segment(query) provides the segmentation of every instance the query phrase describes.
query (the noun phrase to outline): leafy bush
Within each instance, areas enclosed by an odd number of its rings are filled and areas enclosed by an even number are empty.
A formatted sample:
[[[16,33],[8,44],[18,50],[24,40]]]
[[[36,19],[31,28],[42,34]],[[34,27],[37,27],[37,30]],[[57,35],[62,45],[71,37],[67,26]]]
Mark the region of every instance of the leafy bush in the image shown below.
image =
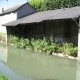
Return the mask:
[[[11,43],[15,44],[15,43],[19,42],[19,37],[18,37],[11,35],[10,36],[8,39],[8,42]]]
[[[72,56],[77,57],[77,53],[78,49],[77,47],[73,47],[75,48],[70,48],[68,52],[68,55]]]
[[[62,50],[61,48],[63,54],[67,54],[71,56],[75,56],[76,58],[77,54],[78,48],[73,46],[73,44],[71,43],[63,43],[62,48],[61,46]]]
[[[76,58],[77,54],[77,50],[78,51],[77,47],[74,47],[72,43],[65,43],[61,44],[53,42],[49,42],[45,37],[42,41],[42,39],[35,40],[34,37],[32,40],[31,38],[31,42],[29,39],[19,39],[19,38],[14,36],[10,36],[9,40],[10,42],[11,43],[15,45],[15,47],[20,48],[30,48],[34,50],[37,49],[35,50],[40,50],[48,54],[52,54],[52,52],[57,53],[61,53],[65,55],[66,54],[71,56],[75,56]]]
[[[52,54],[52,52],[55,52],[56,54],[58,47],[56,43],[51,43],[53,44],[48,45],[45,49],[47,53],[48,54]]]
[[[28,39],[20,39],[19,42],[15,43],[15,47],[20,48],[26,48],[32,45],[30,45],[30,40]]]
[[[9,80],[9,79],[0,74],[0,80]]]

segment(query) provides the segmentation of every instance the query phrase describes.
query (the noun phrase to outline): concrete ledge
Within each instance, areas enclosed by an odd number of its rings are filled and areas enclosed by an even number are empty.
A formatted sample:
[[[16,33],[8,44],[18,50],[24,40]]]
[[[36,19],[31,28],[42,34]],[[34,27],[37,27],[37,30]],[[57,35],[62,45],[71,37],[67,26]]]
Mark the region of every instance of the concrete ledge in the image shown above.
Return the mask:
[[[75,57],[67,55],[65,55],[61,53],[52,53],[52,55],[62,57],[75,60],[80,60],[80,58],[79,57]]]

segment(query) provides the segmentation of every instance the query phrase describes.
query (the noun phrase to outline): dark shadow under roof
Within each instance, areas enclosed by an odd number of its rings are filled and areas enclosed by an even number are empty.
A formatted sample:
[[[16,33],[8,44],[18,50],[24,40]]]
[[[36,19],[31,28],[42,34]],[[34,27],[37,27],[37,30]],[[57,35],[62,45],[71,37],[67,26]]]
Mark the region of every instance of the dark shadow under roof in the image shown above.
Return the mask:
[[[47,20],[54,20],[67,19],[72,19],[79,18],[80,14],[80,6],[76,6],[78,7],[66,8],[54,10],[51,10],[42,12],[38,12],[23,18],[10,22],[6,24],[3,25],[5,26],[15,26],[21,24],[35,23],[41,22]]]

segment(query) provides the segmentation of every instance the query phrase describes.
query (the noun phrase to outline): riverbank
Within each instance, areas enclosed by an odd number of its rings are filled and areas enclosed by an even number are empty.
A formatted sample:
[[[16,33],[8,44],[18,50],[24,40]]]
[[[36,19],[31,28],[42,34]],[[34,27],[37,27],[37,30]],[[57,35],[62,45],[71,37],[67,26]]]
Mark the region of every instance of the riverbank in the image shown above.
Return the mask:
[[[80,58],[78,57],[68,56],[70,55],[65,54],[65,55],[61,53],[54,53],[54,52],[51,54],[49,55],[55,56],[62,57],[75,60],[80,60]],[[32,51],[36,52],[43,53],[45,54],[43,51],[35,49],[35,50]],[[5,42],[0,41],[1,44],[5,44]],[[32,50],[31,48],[27,48],[28,50]],[[15,46],[12,44],[10,44],[10,46]]]
[[[0,43],[6,43],[6,34],[5,33],[1,33],[0,31]]]
[[[17,48],[29,49],[39,52],[51,55],[53,55],[61,57],[65,57],[71,59],[80,60],[77,56],[77,52],[78,50],[76,46],[75,46],[71,43],[65,43],[61,44],[53,42],[51,42],[44,38],[43,40],[39,39],[36,40],[32,39],[31,40],[27,39],[19,39],[18,37],[12,36],[8,39],[8,41],[9,39],[8,44],[13,46]],[[4,43],[2,40],[1,43]]]
[[[60,53],[56,54],[57,53],[52,53],[52,55],[62,57],[75,60],[80,60],[80,58],[79,57],[75,57],[67,55],[64,55]]]
[[[68,56],[70,55],[65,54],[65,55],[61,53],[54,53],[54,52],[51,54],[49,55],[56,56],[66,58],[74,60],[79,60],[80,62],[80,58],[78,57]],[[33,50],[36,52],[42,53],[46,54],[40,50],[35,50],[37,49]],[[28,49],[32,50],[33,49],[27,48]]]

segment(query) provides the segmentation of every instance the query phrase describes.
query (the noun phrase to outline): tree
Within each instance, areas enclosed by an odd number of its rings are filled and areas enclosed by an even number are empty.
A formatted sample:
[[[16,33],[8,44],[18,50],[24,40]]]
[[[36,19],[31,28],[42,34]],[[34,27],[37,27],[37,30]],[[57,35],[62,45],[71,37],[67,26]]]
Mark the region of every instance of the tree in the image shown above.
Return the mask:
[[[37,11],[42,11],[51,10],[63,8],[67,8],[76,6],[80,6],[80,0],[31,0],[30,3],[36,10]]]
[[[29,4],[30,2],[30,6],[31,5],[37,10],[35,11],[39,11],[39,10],[41,6],[41,0],[30,0]]]

